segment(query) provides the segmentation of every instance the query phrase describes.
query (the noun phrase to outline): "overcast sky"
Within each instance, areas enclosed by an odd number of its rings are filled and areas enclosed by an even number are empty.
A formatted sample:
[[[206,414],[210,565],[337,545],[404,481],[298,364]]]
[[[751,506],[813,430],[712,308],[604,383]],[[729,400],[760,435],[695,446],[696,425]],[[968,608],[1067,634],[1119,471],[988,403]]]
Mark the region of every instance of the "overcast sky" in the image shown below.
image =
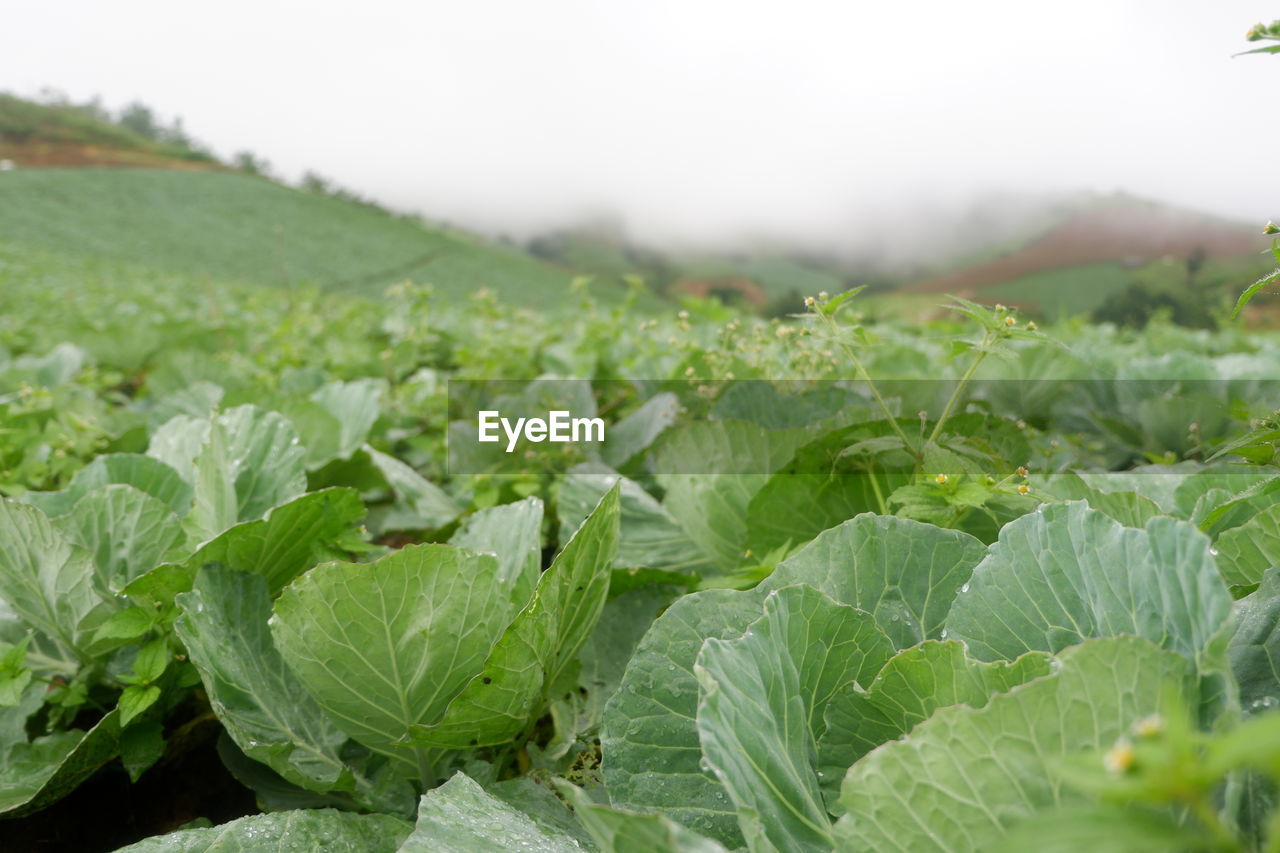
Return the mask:
[[[755,233],[826,240],[962,202],[974,193],[1119,189],[1252,222],[1280,217],[1274,156],[1280,117],[1275,108],[1280,57],[1232,57],[1250,25],[1280,16],[1276,0],[1138,0],[879,2],[820,0],[486,0],[350,3],[225,0],[215,3],[64,0],[0,6],[0,88],[27,95],[50,85],[79,100],[98,94],[113,108],[136,98],[184,120],[189,131],[224,155],[244,147],[265,156],[288,178],[310,168],[392,205],[476,228],[520,236],[594,212],[616,211],[632,234],[653,241],[720,239]]]

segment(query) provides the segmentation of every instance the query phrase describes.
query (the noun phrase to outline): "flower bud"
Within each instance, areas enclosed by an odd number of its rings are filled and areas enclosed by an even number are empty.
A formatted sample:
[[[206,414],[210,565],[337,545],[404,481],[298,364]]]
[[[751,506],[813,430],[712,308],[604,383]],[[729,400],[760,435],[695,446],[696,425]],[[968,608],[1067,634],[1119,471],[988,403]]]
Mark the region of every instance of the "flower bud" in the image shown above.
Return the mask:
[[[1127,739],[1121,738],[1115,744],[1113,748],[1106,753],[1103,760],[1104,766],[1109,772],[1118,775],[1125,773],[1133,767],[1135,759],[1135,755],[1132,745]]]

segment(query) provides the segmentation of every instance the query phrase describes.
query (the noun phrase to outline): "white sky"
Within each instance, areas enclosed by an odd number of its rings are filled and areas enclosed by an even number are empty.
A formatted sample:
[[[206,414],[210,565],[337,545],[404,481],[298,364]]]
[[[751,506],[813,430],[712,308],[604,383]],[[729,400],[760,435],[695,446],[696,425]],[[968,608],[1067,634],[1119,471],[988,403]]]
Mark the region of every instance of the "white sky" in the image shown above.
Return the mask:
[[[1124,0],[921,2],[846,0],[467,0],[351,3],[226,0],[216,3],[66,0],[0,4],[0,88],[26,95],[50,85],[80,100],[99,93],[113,108],[135,98],[184,119],[188,130],[224,155],[244,147],[267,157],[289,178],[309,167],[392,205],[472,227],[521,235],[595,211],[618,211],[632,235],[659,241],[722,239],[758,233],[836,241],[890,219],[927,217],[931,209],[983,193],[1120,189],[1248,221],[1280,217],[1274,161],[1280,57],[1232,57],[1250,25],[1280,17],[1276,0]]]

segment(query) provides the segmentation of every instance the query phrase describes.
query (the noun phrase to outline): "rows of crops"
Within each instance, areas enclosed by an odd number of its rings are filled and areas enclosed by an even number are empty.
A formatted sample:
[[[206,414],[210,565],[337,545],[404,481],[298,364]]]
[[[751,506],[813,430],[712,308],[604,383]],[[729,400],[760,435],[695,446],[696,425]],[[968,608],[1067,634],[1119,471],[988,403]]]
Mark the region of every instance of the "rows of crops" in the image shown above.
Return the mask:
[[[702,304],[652,317],[595,305],[585,293],[549,316],[510,307],[483,293],[461,302],[406,283],[375,302],[303,290],[243,289],[156,279],[127,286],[128,271],[92,279],[25,273],[0,293],[0,798],[10,828],[74,801],[76,788],[112,772],[144,783],[212,725],[220,760],[262,811],[214,827],[204,820],[127,847],[139,851],[270,850],[443,851],[1204,850],[1280,849],[1273,795],[1280,768],[1280,591],[1280,473],[1273,464],[1280,339],[1236,330],[1197,333],[1157,323],[1141,333],[1081,325],[1041,329],[1002,308],[957,303],[954,323],[862,325],[857,298],[816,298],[806,316],[768,323]],[[447,451],[451,380],[531,379],[506,405],[602,416],[613,438],[602,447],[541,444],[460,465]]]

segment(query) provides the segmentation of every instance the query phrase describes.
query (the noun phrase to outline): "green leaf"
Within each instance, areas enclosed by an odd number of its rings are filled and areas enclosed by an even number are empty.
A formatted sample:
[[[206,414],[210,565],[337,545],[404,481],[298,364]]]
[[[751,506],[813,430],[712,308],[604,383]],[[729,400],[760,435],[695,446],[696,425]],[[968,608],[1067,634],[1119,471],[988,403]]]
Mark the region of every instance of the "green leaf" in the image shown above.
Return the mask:
[[[100,643],[107,640],[135,640],[145,635],[157,624],[158,614],[155,608],[132,606],[114,613],[94,634],[94,643]]]
[[[0,707],[0,756],[4,755],[12,745],[28,742],[27,721],[44,703],[47,686],[40,683],[32,683],[26,687],[16,703]]]
[[[612,466],[620,466],[650,446],[659,435],[674,423],[679,412],[679,400],[675,394],[667,392],[654,395],[639,407],[610,427],[606,441],[602,447],[601,454],[605,462]]]
[[[745,546],[748,508],[752,498],[768,480],[769,475],[788,461],[804,436],[803,430],[768,430],[742,421],[711,421],[695,423],[667,434],[651,456],[660,484],[666,491],[664,505],[701,552],[710,556],[723,572],[738,567]]]
[[[711,771],[701,766],[702,754],[696,722],[699,688],[693,668],[698,653],[707,638],[727,639],[739,636],[762,613],[761,594],[731,590],[710,590],[681,597],[659,618],[640,643],[625,672],[620,687],[606,707],[601,737],[604,776],[611,803],[618,807],[641,811],[658,811],[696,831],[737,846],[740,842],[736,813],[724,789]]]
[[[1012,662],[983,663],[968,659],[960,642],[930,640],[894,655],[866,689],[851,683],[842,686],[827,705],[825,713],[826,730],[818,742],[819,763],[825,784],[838,785],[846,769],[875,747],[905,735],[940,708],[958,705],[982,708],[992,696],[1051,672],[1049,657],[1040,653],[1029,653]]]
[[[1241,526],[1224,531],[1215,542],[1217,554],[1217,564],[1225,581],[1231,585],[1248,585],[1260,582],[1267,570],[1280,565],[1280,503],[1258,513]]]
[[[121,725],[128,725],[131,721],[154,705],[160,697],[161,691],[159,687],[152,685],[145,686],[137,685],[132,685],[125,688],[121,693],[118,704]]]
[[[731,640],[707,639],[698,655],[695,671],[702,689],[696,718],[704,756],[736,805],[738,821],[751,850],[829,850],[832,842],[830,822],[823,804],[816,767],[816,743],[825,731],[823,715],[830,697],[847,682],[868,684],[894,650],[869,613],[836,602],[809,586],[793,586],[771,592],[764,601],[764,616],[751,624],[744,636]]]
[[[0,708],[13,707],[20,705],[33,679],[33,672],[28,669],[23,668],[7,671],[0,671]]]
[[[450,544],[475,551],[493,553],[499,562],[498,584],[511,591],[512,606],[518,610],[525,606],[533,592],[541,569],[541,542],[543,507],[541,500],[534,496],[518,502],[485,509],[471,515],[450,540]]]
[[[305,454],[295,429],[284,416],[246,404],[221,413],[208,422],[207,436],[193,461],[195,505],[186,520],[193,542],[206,541],[237,522],[260,519],[268,510],[302,494],[306,490]]]
[[[576,838],[581,846],[588,850],[593,849],[591,838],[569,807],[547,784],[553,780],[527,775],[491,783],[484,787],[487,793],[528,816],[542,828],[556,834],[564,834]]]
[[[553,827],[538,823],[528,815],[486,792],[474,781],[460,771],[448,781],[422,797],[414,830],[398,853],[478,853],[482,851],[512,851],[524,849],[550,853],[581,853],[583,848],[574,837]]]
[[[0,764],[0,816],[17,817],[37,811],[65,796],[116,756],[121,723],[119,713],[114,710],[105,716],[89,731],[75,730],[60,732],[13,746]]]
[[[628,662],[644,634],[676,595],[671,587],[644,586],[633,589],[613,598],[606,604],[600,619],[590,637],[579,652],[580,668],[577,684],[587,693],[582,713],[587,718],[583,730],[590,730],[598,725],[607,702],[617,690]]]
[[[69,540],[86,548],[94,555],[95,563],[113,591],[119,591],[136,577],[154,568],[183,534],[181,522],[162,502],[129,485],[111,484],[89,491],[69,512],[54,523]]]
[[[603,495],[616,483],[620,483],[620,540],[615,565],[620,568],[649,568],[695,576],[708,572],[713,565],[710,557],[703,553],[662,504],[635,482],[600,464],[587,462],[570,469],[561,481],[556,499],[562,539],[567,537],[595,506]]]
[[[443,545],[412,545],[369,564],[330,563],[313,568],[282,592],[270,624],[278,650],[306,689],[346,733],[369,748],[401,763],[405,774],[430,782],[429,754],[403,741],[413,726],[437,722],[452,699],[482,667],[507,623],[507,610],[494,602],[509,600],[497,587],[498,562],[494,557]]]
[[[852,517],[878,509],[877,488],[885,495],[895,492],[904,481],[905,475],[894,473],[832,472],[792,472],[788,470],[773,475],[753,497],[748,508],[746,546],[753,554],[765,553],[784,545],[798,545],[811,540],[822,532]]]
[[[32,682],[34,674],[25,664],[28,650],[31,644],[32,635],[28,633],[23,635],[16,643],[11,646],[0,641],[0,648],[4,652],[0,654],[0,709],[7,708],[22,709],[28,697],[28,689]],[[0,712],[0,755],[5,747],[3,740],[3,712]]]
[[[569,798],[577,815],[603,853],[713,853],[728,853],[727,848],[715,841],[695,833],[662,814],[643,814],[591,802],[582,790],[561,781],[557,787]]]
[[[353,489],[332,488],[306,494],[271,510],[264,519],[236,524],[206,543],[180,563],[162,565],[137,579],[123,590],[127,595],[150,598],[162,602],[171,602],[176,594],[189,590],[197,572],[202,566],[217,563],[262,575],[266,579],[272,595],[323,558],[327,549],[363,518],[366,509]]]
[[[845,302],[854,297],[865,289],[867,285],[863,285],[843,292],[829,300],[820,306],[820,310],[825,314],[829,316],[833,316],[838,312]]]
[[[21,500],[39,508],[51,518],[67,514],[89,492],[110,484],[119,484],[131,486],[161,501],[176,515],[182,516],[191,508],[192,488],[173,468],[158,459],[139,454],[108,454],[94,458],[86,467],[77,472],[66,489],[56,492],[29,492],[22,496]]]
[[[159,398],[150,398],[140,403],[139,408],[146,406],[145,410],[147,422],[152,428],[158,428],[174,417],[184,415],[200,418],[207,418],[215,410],[225,394],[225,390],[221,386],[209,381],[198,380],[185,387],[167,394]]]
[[[177,473],[182,480],[190,486],[195,480],[193,461],[209,438],[210,419],[178,414],[152,432],[146,455],[163,463]]]
[[[311,394],[310,399],[320,405],[337,421],[339,428],[336,458],[348,458],[362,446],[370,430],[380,413],[381,400],[386,390],[386,380],[366,378],[345,382],[330,382]]]
[[[1190,850],[1212,850],[1216,845],[1215,839],[1179,823],[1167,814],[1155,814],[1132,807],[1113,805],[1095,805],[1061,809],[1039,814],[1015,826],[995,849],[996,853],[1022,853],[1031,849],[1039,853],[1078,853],[1086,850],[1090,853],[1183,853]]]
[[[271,603],[266,582],[261,576],[210,565],[199,572],[192,590],[177,599],[183,611],[173,626],[199,672],[212,708],[230,736],[246,755],[271,767],[290,783],[319,792],[351,788],[351,772],[339,755],[347,738],[306,691],[275,648],[269,629]]]
[[[511,850],[526,849],[549,853],[581,853],[582,847],[573,836],[536,822],[530,817],[489,794],[465,774],[459,773],[423,797],[417,811],[417,825],[398,853],[478,853],[482,850]]]
[[[1237,628],[1230,642],[1228,653],[1230,664],[1239,686],[1241,707],[1246,714],[1253,714],[1280,707],[1280,568],[1265,571],[1257,590],[1235,603],[1234,618]]]
[[[700,766],[702,755],[695,719],[699,692],[693,665],[704,640],[738,638],[761,613],[765,594],[774,589],[802,583],[816,588],[837,602],[868,611],[896,647],[912,645],[927,637],[939,637],[949,601],[986,551],[980,542],[965,534],[912,521],[865,514],[824,533],[781,565],[754,591],[711,590],[681,597],[657,620],[636,649],[617,691],[606,708],[601,737],[605,782],[614,805],[639,811],[659,810],[692,829],[734,846],[741,843],[736,814],[718,780]]]
[[[799,552],[782,562],[761,587],[766,590],[803,582],[821,590],[835,600],[874,614],[878,625],[899,650],[940,636],[952,599],[987,553],[982,543],[968,534],[910,520],[864,513],[826,531]]]
[[[144,721],[127,727],[120,733],[119,748],[121,760],[132,782],[137,782],[141,775],[163,756],[166,746],[163,734],[163,725],[157,721]]]
[[[1231,314],[1232,319],[1236,318],[1252,299],[1261,291],[1270,284],[1280,279],[1280,268],[1260,278],[1246,289],[1239,298]],[[1275,53],[1280,52],[1280,46],[1271,46],[1243,52],[1246,54],[1253,53]]]
[[[380,452],[368,445],[364,445],[364,450],[407,511],[394,529],[437,529],[445,526],[458,517],[462,510],[452,498],[440,488],[423,477],[412,468],[394,457]]]
[[[1094,509],[1104,513],[1127,527],[1142,528],[1152,518],[1163,513],[1161,508],[1151,499],[1132,491],[1120,491],[1106,492],[1090,486],[1078,474],[1069,473],[1032,478],[1031,483],[1038,492],[1066,500],[1084,500]]]
[[[1042,811],[1088,803],[1060,778],[1065,756],[1108,748],[1139,719],[1161,710],[1161,696],[1181,704],[1194,695],[1195,676],[1189,662],[1136,636],[1092,640],[1063,652],[1057,672],[992,698],[981,710],[960,706],[939,710],[904,738],[874,750],[848,770],[840,800],[845,812],[836,825],[838,851],[902,851],[906,853],[985,851],[995,846],[1012,826]]]
[[[141,682],[145,684],[152,682],[159,678],[167,667],[169,659],[169,654],[167,643],[164,639],[156,639],[141,648],[136,655],[132,667],[134,673]]]
[[[1089,638],[1134,633],[1196,661],[1228,617],[1232,600],[1217,571],[1207,538],[1191,525],[1162,516],[1151,519],[1144,530],[1127,528],[1082,502],[1048,505],[1008,524],[955,601],[946,624],[951,635],[966,642],[971,654],[981,660],[1011,660],[1030,650],[1054,652]]]
[[[326,809],[311,809],[279,812],[250,816],[214,827],[186,829],[151,838],[119,849],[116,853],[297,853],[301,851],[323,851],[327,853],[395,853],[412,828],[405,821],[386,815],[361,815]]]
[[[81,628],[88,626],[87,619],[109,594],[105,579],[97,570],[88,550],[69,542],[39,509],[0,499],[0,596],[21,619],[57,641],[66,649],[76,653],[82,646]]]
[[[550,690],[595,626],[607,598],[612,563],[617,549],[619,491],[611,488],[539,580],[533,597],[503,634],[483,668],[452,703],[438,724],[414,727],[413,737],[417,742],[440,748],[457,748],[504,743],[517,737],[546,702]]]
[[[318,403],[310,399],[290,396],[260,399],[260,404],[286,416],[299,434],[300,441],[305,450],[305,464],[308,471],[318,470],[341,456],[340,440],[342,429],[338,419]]]

